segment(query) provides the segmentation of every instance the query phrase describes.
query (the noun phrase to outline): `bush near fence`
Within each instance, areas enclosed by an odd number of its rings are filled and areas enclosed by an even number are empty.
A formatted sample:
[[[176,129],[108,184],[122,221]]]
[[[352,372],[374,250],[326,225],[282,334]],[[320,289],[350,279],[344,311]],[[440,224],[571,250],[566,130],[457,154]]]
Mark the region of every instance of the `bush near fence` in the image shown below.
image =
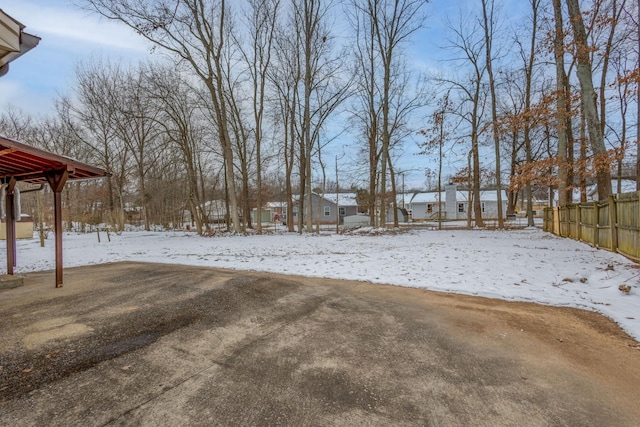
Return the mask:
[[[605,201],[571,204],[564,207],[545,208],[544,213],[544,230],[562,237],[569,237],[589,244],[594,247],[605,249],[620,253],[636,261],[640,261],[640,192],[616,194]]]

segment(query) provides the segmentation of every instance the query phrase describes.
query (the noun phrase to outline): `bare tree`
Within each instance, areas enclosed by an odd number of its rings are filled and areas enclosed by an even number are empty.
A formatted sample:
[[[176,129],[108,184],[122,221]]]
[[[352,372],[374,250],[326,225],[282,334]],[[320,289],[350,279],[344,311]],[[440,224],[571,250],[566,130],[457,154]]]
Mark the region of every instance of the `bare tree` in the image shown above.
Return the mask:
[[[0,117],[0,133],[10,138],[18,140],[24,140],[27,136],[33,125],[34,125],[32,117],[23,111],[11,106],[9,106],[2,114]]]
[[[351,20],[363,30],[358,34],[365,38],[360,43],[361,64],[368,66],[364,89],[371,95],[379,99],[366,101],[369,109],[367,119],[372,123],[365,126],[369,129],[370,151],[370,160],[377,156],[375,146],[378,142],[370,137],[380,137],[380,170],[379,181],[380,215],[379,222],[381,226],[385,226],[387,211],[387,167],[393,172],[393,166],[391,154],[392,143],[395,137],[394,131],[400,131],[401,123],[393,118],[405,120],[406,116],[400,117],[399,112],[407,108],[407,101],[394,104],[394,94],[398,96],[397,82],[405,83],[399,74],[406,73],[402,57],[402,44],[407,42],[412,34],[424,25],[425,19],[422,9],[427,0],[353,0],[357,16]],[[391,192],[394,210],[394,225],[398,226],[395,191]],[[375,67],[380,70],[380,80],[376,78]],[[417,98],[412,98],[408,104],[415,104]],[[379,113],[375,111],[377,103],[379,107]],[[396,183],[391,175],[392,186]],[[378,83],[382,87],[375,87]]]
[[[171,4],[158,0],[143,2],[136,0],[83,0],[88,9],[106,17],[123,23],[160,48],[173,55],[179,61],[186,63],[207,88],[225,164],[225,172],[231,215],[234,231],[239,232],[240,228],[237,205],[234,171],[234,157],[232,143],[228,127],[228,107],[224,98],[223,49],[229,40],[225,39],[228,22],[228,8],[226,0],[184,0]]]
[[[313,215],[311,202],[313,161],[318,159],[318,150],[322,148],[320,137],[327,120],[347,96],[350,82],[348,78],[344,79],[344,53],[334,49],[332,30],[329,24],[333,4],[329,1],[317,0],[292,0],[290,14],[282,32],[277,37],[278,53],[270,79],[276,88],[284,117],[282,121],[286,127],[285,133],[286,155],[285,160],[287,169],[292,168],[293,162],[297,160],[299,184],[298,211],[298,231],[313,232]]]
[[[476,226],[484,228],[484,222],[482,216],[482,207],[480,199],[481,175],[480,154],[479,149],[481,133],[485,130],[483,123],[484,110],[487,99],[487,90],[484,80],[486,71],[485,56],[484,37],[477,39],[476,34],[483,32],[474,21],[470,22],[461,16],[459,23],[455,26],[449,23],[449,28],[454,36],[449,40],[450,44],[449,49],[461,56],[453,59],[463,66],[469,66],[469,72],[456,79],[445,77],[439,78],[440,83],[448,87],[459,97],[457,114],[468,126],[468,136],[471,146],[469,156],[469,170],[472,196],[473,216]]]
[[[150,230],[151,222],[149,207],[149,202],[153,196],[146,188],[147,171],[155,162],[161,151],[157,147],[164,142],[163,134],[158,119],[160,112],[151,101],[146,83],[146,79],[140,68],[128,69],[117,83],[120,91],[110,94],[115,98],[114,103],[116,107],[115,116],[112,124],[116,135],[126,145],[133,160],[136,173],[138,192],[138,203],[141,210],[145,230]]]
[[[637,48],[636,52],[637,60],[637,67],[635,72],[636,96],[637,105],[636,106],[636,173],[636,189],[640,192],[640,0],[638,0],[637,3],[637,11],[636,9],[637,16],[634,23],[633,15],[629,18],[635,25],[637,40]]]
[[[159,124],[164,130],[170,144],[177,148],[186,175],[187,203],[198,234],[202,234],[208,225],[203,207],[204,203],[204,191],[199,174],[205,134],[201,108],[197,103],[197,98],[193,95],[195,91],[173,67],[163,67],[157,64],[145,68],[145,74],[150,97],[154,105],[160,112],[157,118]]]
[[[243,232],[248,228],[253,228],[251,214],[252,200],[250,186],[250,180],[253,173],[255,150],[254,141],[252,137],[251,114],[247,112],[250,108],[251,102],[246,94],[251,83],[245,68],[238,71],[244,65],[240,56],[239,43],[228,44],[226,50],[223,71],[225,85],[224,98],[227,106],[229,131],[234,149],[235,164],[233,169],[239,174],[241,191],[238,203],[241,205],[242,215],[241,228]],[[229,38],[233,37],[229,33]]]
[[[355,41],[356,54],[355,59],[357,74],[354,106],[351,112],[352,118],[365,140],[366,165],[368,173],[368,187],[366,204],[369,214],[371,226],[375,226],[378,218],[375,214],[376,208],[379,163],[380,159],[380,148],[379,123],[381,114],[378,94],[380,85],[379,81],[374,27],[371,21],[371,16],[365,11],[358,13],[359,7],[349,8],[352,12],[349,16],[352,26],[356,32]]]
[[[567,98],[570,94],[567,87],[567,78],[565,68],[564,55],[565,57],[563,18],[562,9],[560,0],[553,0],[554,20],[554,36],[553,49],[555,62],[556,78],[556,113],[558,145],[557,153],[558,159],[558,200],[560,206],[565,206],[569,203],[568,196],[569,195],[568,186],[570,186],[569,178],[567,152],[568,144],[568,132],[572,132],[568,125],[569,109],[567,103]]]
[[[285,193],[287,210],[286,223],[289,231],[294,231],[293,214],[294,210],[293,191],[293,174],[297,158],[299,164],[304,163],[304,152],[298,152],[297,148],[301,139],[298,120],[299,114],[299,95],[302,78],[301,64],[297,41],[297,32],[285,26],[276,34],[275,41],[276,46],[275,53],[275,65],[269,69],[268,76],[275,90],[275,98],[278,106],[274,109],[273,121],[281,130],[280,158],[284,160]],[[301,232],[302,223],[299,219],[298,224]],[[298,170],[303,171],[303,167],[299,166]],[[301,200],[304,193],[301,193]]]
[[[598,190],[598,196],[601,201],[607,199],[611,193],[611,187],[610,164],[607,151],[604,144],[604,139],[599,117],[595,90],[593,84],[593,73],[589,51],[587,36],[578,0],[566,0],[576,48],[577,68],[577,75],[580,82],[582,106],[585,115],[590,144],[594,157],[594,166]]]
[[[124,203],[125,189],[129,176],[128,160],[129,156],[128,148],[117,136],[115,126],[117,107],[115,103],[116,95],[121,89],[118,84],[121,80],[121,75],[123,71],[119,65],[115,65],[105,61],[98,60],[90,63],[80,63],[76,68],[76,84],[74,97],[62,97],[59,103],[58,113],[62,120],[67,120],[70,128],[75,130],[79,140],[93,151],[96,163],[105,169],[110,174],[107,178],[108,197],[107,202],[111,216],[110,222],[120,232],[124,227]]]
[[[538,16],[540,5],[540,0],[530,0],[531,10],[531,35],[528,48],[528,53],[520,44],[520,49],[525,77],[524,110],[525,110],[523,128],[524,149],[527,163],[533,162],[531,135],[532,131],[532,120],[533,116],[532,111],[532,88],[535,60],[536,46],[537,42]],[[533,195],[531,182],[528,182],[526,186],[527,209],[526,213],[528,226],[534,226],[533,209]]]
[[[481,26],[483,27],[485,40],[484,46],[486,59],[485,60],[487,75],[488,75],[491,98],[492,127],[495,155],[495,171],[497,191],[497,206],[498,228],[504,228],[504,221],[502,207],[502,194],[500,156],[500,139],[498,127],[497,99],[495,78],[493,70],[494,55],[493,46],[496,31],[495,2],[492,0],[482,0],[482,21]]]
[[[272,65],[272,52],[275,36],[276,25],[280,7],[280,0],[249,0],[249,11],[247,15],[250,37],[250,47],[243,53],[251,77],[253,121],[253,133],[255,141],[256,169],[256,180],[257,232],[262,232],[262,206],[264,201],[262,197],[262,175],[263,159],[262,155],[264,135],[264,117],[265,113],[268,77],[269,70]]]
[[[432,115],[430,119],[431,125],[430,127],[421,131],[421,134],[428,139],[420,145],[422,149],[421,154],[428,154],[435,148],[438,153],[438,161],[437,184],[436,190],[437,192],[437,213],[438,229],[442,229],[442,222],[445,218],[442,215],[442,206],[441,193],[443,188],[442,183],[442,174],[445,144],[450,137],[450,125],[446,119],[447,114],[451,111],[452,105],[449,99],[450,91],[448,91],[442,98],[438,100],[437,109]]]
[[[330,18],[331,2],[320,0],[292,0],[294,25],[299,35],[298,39],[302,74],[302,93],[300,97],[302,116],[300,122],[300,159],[301,193],[299,215],[304,211],[306,231],[311,232],[313,228],[312,195],[312,152],[316,143],[319,132],[326,117],[322,112],[322,101],[317,99],[319,90],[328,88],[330,81],[336,77],[339,69],[339,58],[330,56],[331,52],[331,31],[328,23]]]

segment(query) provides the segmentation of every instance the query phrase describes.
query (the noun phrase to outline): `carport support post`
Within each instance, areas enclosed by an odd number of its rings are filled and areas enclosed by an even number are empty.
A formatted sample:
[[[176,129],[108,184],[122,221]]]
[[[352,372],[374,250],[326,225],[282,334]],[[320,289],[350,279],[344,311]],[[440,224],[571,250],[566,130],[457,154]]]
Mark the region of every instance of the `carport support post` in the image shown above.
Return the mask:
[[[47,180],[54,194],[54,221],[55,243],[56,271],[56,288],[62,287],[63,283],[63,264],[62,231],[62,212],[61,193],[69,176],[68,171],[64,170],[65,171],[57,171],[47,175]]]
[[[10,180],[6,190],[6,199],[5,203],[6,209],[6,237],[7,259],[7,272],[10,276],[14,274],[14,268],[16,265],[16,245],[15,222],[14,211],[15,213],[15,200],[14,191],[17,180],[13,176]]]

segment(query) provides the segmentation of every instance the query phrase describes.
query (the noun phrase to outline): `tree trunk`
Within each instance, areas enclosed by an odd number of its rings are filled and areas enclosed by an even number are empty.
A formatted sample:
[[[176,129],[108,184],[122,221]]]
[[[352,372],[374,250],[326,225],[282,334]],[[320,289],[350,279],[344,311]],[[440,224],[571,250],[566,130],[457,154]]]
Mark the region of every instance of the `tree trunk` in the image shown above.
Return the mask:
[[[640,82],[636,81],[636,98],[637,102],[636,111],[637,114],[636,119],[636,153],[640,153]],[[636,190],[640,192],[640,155],[636,154]],[[637,30],[637,39],[638,41],[637,52],[639,52],[637,60],[637,68],[640,69],[640,25],[638,25]],[[637,18],[636,22],[640,24],[640,0],[637,0]]]
[[[498,228],[504,228],[504,223],[502,201],[502,194],[500,156],[500,142],[498,124],[497,104],[494,74],[493,75],[492,58],[493,24],[493,0],[482,0],[485,41],[486,65],[489,81],[491,95],[492,129],[494,143],[495,157],[495,169],[497,192],[497,204]],[[487,1],[490,1],[490,11],[489,16],[487,13]]]
[[[558,131],[558,205],[561,207],[568,205],[567,196],[568,177],[567,162],[567,131],[566,127],[567,109],[566,101],[567,93],[565,89],[564,48],[564,37],[562,13],[562,7],[559,0],[553,0],[553,7],[555,27],[555,34],[553,44],[553,53],[556,64],[556,120],[558,123],[557,133]]]
[[[589,54],[587,37],[578,0],[566,0],[577,50],[577,74],[581,88],[581,96],[587,125],[587,129],[592,150],[594,157],[593,162],[596,173],[599,200],[607,200],[611,193],[611,183],[610,164],[604,142],[603,135],[598,113],[596,94],[593,84],[593,74]]]
[[[392,198],[391,206],[393,211],[393,227],[397,228],[399,225],[398,216],[397,197],[395,173],[391,160],[389,166],[391,186]]]
[[[472,184],[474,220],[477,227],[484,227],[480,197],[480,187],[481,183],[480,176],[479,148],[478,121],[479,121],[478,114],[481,85],[479,76],[474,83],[476,86],[474,95],[472,116],[471,123],[471,140],[472,148],[471,152],[472,158]],[[467,210],[471,211],[471,206],[469,206]]]

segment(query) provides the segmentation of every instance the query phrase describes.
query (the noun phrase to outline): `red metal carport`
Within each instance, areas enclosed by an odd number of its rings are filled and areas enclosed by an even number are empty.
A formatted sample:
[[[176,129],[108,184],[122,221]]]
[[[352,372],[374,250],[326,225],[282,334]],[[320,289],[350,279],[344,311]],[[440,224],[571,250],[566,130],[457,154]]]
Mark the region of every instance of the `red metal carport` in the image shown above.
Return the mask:
[[[61,214],[62,209],[61,194],[67,181],[92,179],[108,176],[107,172],[99,168],[91,166],[70,158],[58,155],[0,136],[0,183],[6,187],[6,215],[7,271],[11,276],[16,265],[15,200],[15,187],[18,181],[34,184],[43,184],[48,183],[54,195],[54,199],[56,275],[56,287],[61,287],[63,283],[62,219]]]

